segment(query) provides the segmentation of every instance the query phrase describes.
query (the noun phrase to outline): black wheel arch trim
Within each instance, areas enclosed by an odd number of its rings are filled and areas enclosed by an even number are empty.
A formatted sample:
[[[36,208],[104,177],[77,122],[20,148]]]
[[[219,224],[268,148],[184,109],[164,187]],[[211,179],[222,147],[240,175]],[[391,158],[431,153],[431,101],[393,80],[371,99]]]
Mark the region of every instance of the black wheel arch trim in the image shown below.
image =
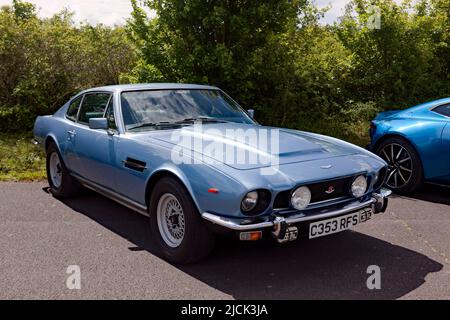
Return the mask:
[[[179,182],[183,186],[193,202],[200,215],[201,211],[200,208],[191,191],[186,185],[180,177],[174,172],[170,170],[166,169],[160,169],[152,173],[148,180],[146,184],[145,191],[145,202],[149,211],[150,207],[150,201],[153,190],[158,181],[165,177],[169,177],[173,178]]]
[[[383,142],[391,138],[398,138],[403,140],[409,144],[414,150],[418,156],[418,159],[420,163],[423,176],[426,180],[423,164],[423,163],[420,152],[418,150],[416,145],[409,139],[405,136],[401,134],[395,133],[392,133],[384,135],[377,140],[373,146],[373,151],[375,154],[377,150]]]
[[[398,138],[403,140],[410,144],[419,157],[419,159],[422,166],[422,161],[420,153],[417,148],[417,147],[414,142],[413,142],[405,136],[397,133],[395,134],[388,134],[384,135],[377,140],[373,146],[372,149],[373,152],[376,152],[380,145],[385,141],[391,138]]]

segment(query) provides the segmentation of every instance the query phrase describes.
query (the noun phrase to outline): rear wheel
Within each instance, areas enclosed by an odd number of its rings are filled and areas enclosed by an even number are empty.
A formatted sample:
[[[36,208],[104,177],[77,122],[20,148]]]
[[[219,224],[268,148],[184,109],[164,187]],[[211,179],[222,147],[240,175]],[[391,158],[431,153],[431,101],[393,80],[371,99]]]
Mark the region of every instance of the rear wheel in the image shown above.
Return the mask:
[[[413,146],[407,140],[397,137],[392,137],[382,142],[377,148],[376,153],[388,163],[388,171],[385,184],[394,191],[401,193],[409,193],[417,190],[423,185],[423,170],[420,158]]]
[[[149,210],[150,208],[150,223],[152,235],[161,252],[163,257],[169,261],[182,264],[192,263],[200,260],[208,255],[213,248],[215,238],[211,231],[207,228],[189,194],[183,185],[174,178],[170,177],[165,177],[158,181],[151,196]]]
[[[55,144],[56,143],[52,143],[47,147],[46,161],[47,177],[51,192],[55,197],[62,198],[70,197],[78,193],[81,187],[79,183],[76,179],[71,176],[63,161]]]

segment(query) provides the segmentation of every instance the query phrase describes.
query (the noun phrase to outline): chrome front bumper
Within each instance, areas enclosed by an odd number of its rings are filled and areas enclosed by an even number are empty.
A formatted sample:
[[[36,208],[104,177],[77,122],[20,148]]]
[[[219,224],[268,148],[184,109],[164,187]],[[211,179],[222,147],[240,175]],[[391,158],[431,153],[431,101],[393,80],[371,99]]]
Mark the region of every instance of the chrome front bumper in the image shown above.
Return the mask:
[[[232,230],[239,231],[257,230],[271,227],[277,229],[282,224],[288,225],[315,220],[320,220],[334,217],[357,211],[370,208],[375,214],[384,212],[386,209],[388,201],[388,197],[392,194],[392,191],[387,189],[382,188],[378,193],[374,193],[369,200],[363,202],[355,201],[337,210],[323,209],[318,214],[307,215],[303,213],[300,213],[288,216],[282,216],[274,214],[267,217],[265,217],[266,221],[251,223],[247,223],[234,219],[223,217],[207,212],[202,213],[202,217],[206,220],[212,223]]]

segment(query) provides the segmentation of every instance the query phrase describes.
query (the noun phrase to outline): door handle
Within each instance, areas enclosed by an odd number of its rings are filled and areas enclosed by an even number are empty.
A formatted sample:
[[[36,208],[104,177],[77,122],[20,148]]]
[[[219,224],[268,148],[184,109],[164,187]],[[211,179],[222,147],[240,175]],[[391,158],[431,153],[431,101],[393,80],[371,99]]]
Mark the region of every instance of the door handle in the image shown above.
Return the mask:
[[[72,141],[76,135],[76,134],[75,130],[69,130],[68,132],[67,130],[68,137],[68,141]]]

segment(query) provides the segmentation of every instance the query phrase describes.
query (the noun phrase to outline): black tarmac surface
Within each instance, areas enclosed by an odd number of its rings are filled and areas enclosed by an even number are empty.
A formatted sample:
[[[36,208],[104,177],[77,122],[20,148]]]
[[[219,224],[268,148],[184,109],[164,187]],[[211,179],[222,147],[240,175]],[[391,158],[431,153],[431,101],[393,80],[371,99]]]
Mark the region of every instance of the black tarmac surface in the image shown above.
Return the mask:
[[[46,192],[47,183],[0,183],[0,299],[90,299],[94,298],[173,299],[443,299],[450,299],[450,189],[428,185],[421,193],[408,197],[393,196],[387,211],[353,230],[313,240],[300,240],[284,246],[269,242],[247,243],[220,240],[210,258],[197,264],[186,266],[171,265],[157,256],[150,238],[147,218],[92,192],[63,202],[56,199]],[[79,265],[81,273],[81,290],[71,290],[66,287],[67,269],[71,265]],[[381,290],[369,290],[366,285],[369,265],[378,265],[381,270]]]

